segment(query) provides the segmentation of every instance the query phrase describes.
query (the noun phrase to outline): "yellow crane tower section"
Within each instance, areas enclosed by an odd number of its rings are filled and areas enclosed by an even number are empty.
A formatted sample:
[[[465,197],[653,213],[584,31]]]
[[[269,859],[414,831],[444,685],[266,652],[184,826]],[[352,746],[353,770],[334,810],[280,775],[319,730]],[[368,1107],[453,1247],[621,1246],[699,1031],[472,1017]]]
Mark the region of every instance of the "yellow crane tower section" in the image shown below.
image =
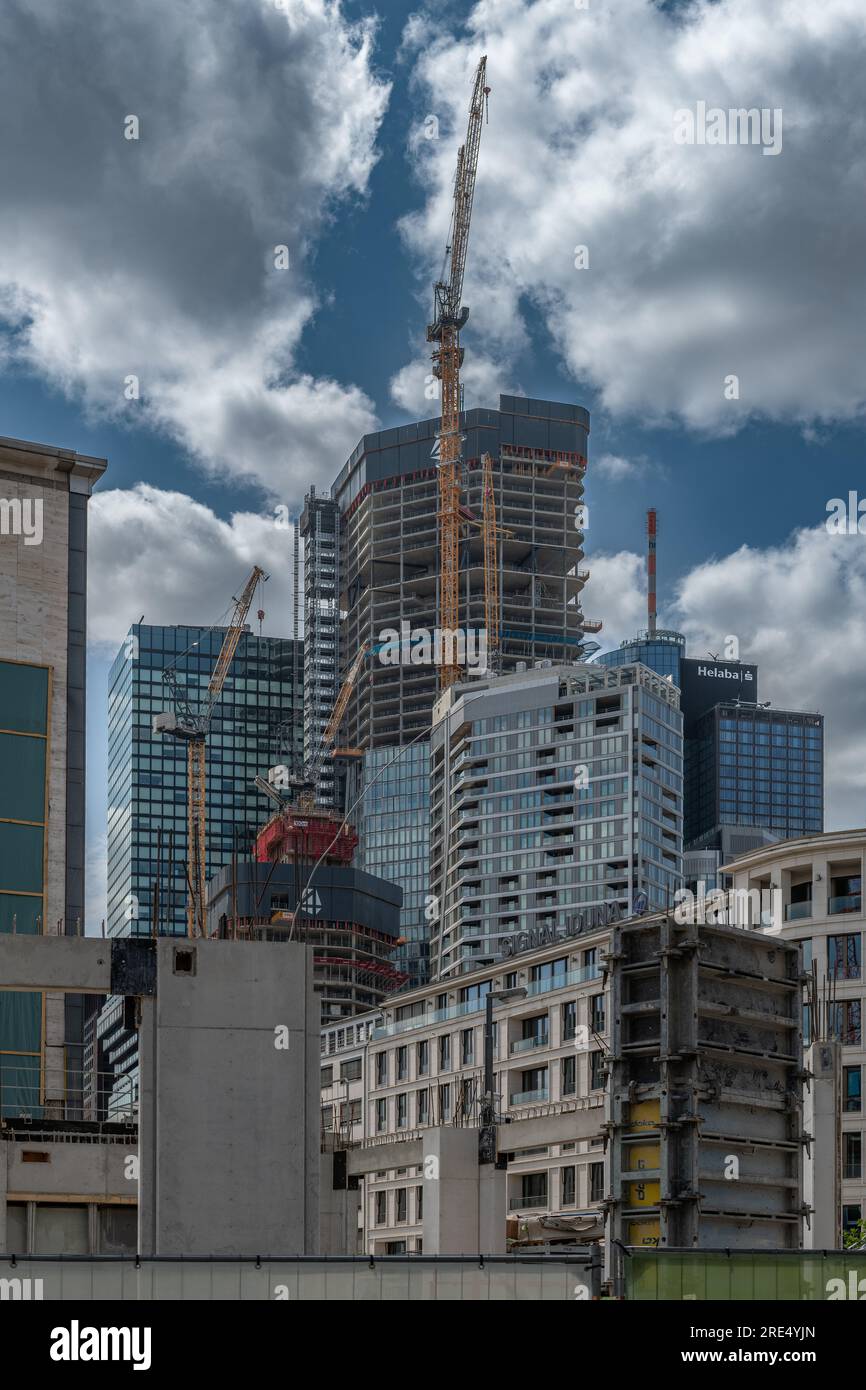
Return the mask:
[[[489,89],[485,84],[487,59],[481,57],[474,79],[466,140],[458,152],[452,212],[451,233],[440,280],[434,285],[434,316],[427,330],[427,340],[436,344],[433,354],[434,374],[441,382],[441,425],[439,433],[439,529],[440,543],[439,620],[443,635],[441,646],[440,687],[445,690],[460,677],[456,657],[456,636],[459,626],[459,602],[460,466],[461,454],[460,414],[461,405],[460,370],[463,355],[458,336],[468,317],[469,310],[461,302],[482,125]]]
[[[188,839],[187,862],[188,893],[187,904],[187,928],[189,937],[205,935],[206,831],[206,782],[205,761],[207,736],[214,709],[222,693],[228,671],[237,648],[258,584],[267,577],[259,567],[254,567],[239,597],[234,599],[234,609],[207,689],[203,710],[194,712],[178,682],[176,668],[168,668],[162,675],[173,696],[174,712],[153,716],[154,733],[166,733],[187,742],[187,819]]]

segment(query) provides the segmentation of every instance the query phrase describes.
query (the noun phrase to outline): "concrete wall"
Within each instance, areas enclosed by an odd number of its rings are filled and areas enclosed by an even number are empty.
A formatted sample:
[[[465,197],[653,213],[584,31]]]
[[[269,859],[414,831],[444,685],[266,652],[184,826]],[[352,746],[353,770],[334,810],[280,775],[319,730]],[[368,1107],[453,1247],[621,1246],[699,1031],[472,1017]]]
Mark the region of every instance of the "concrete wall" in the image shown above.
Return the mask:
[[[318,1243],[319,1152],[318,1129],[320,1039],[318,1002],[312,992],[312,955],[302,944],[201,941],[179,943],[165,938],[158,943],[157,995],[143,1001],[140,1041],[141,1079],[141,1249],[146,1254],[250,1255],[315,1253]],[[185,953],[193,956],[193,973],[178,971]]]

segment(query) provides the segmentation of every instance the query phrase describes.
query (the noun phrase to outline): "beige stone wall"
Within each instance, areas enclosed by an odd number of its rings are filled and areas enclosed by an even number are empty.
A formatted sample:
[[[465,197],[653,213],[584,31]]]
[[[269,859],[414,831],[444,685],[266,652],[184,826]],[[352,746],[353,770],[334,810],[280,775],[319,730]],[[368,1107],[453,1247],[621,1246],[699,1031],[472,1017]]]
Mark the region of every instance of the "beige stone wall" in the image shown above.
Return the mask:
[[[42,544],[26,544],[23,536],[0,534],[0,658],[47,664],[52,670],[50,725],[45,932],[56,931],[56,924],[65,911],[66,807],[66,679],[68,559],[68,495],[65,477],[55,473],[59,487],[38,487],[25,475],[16,480],[9,475],[21,472],[0,449],[0,499],[42,499]]]

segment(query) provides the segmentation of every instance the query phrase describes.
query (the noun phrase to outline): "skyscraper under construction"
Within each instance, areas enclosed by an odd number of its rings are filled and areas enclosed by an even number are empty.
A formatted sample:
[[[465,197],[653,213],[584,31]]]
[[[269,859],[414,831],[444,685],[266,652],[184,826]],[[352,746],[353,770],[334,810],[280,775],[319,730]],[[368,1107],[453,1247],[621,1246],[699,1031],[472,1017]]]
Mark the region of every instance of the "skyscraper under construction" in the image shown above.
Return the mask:
[[[400,884],[404,892],[402,965],[415,985],[426,981],[429,944],[428,898],[429,732],[439,684],[437,667],[415,643],[417,635],[437,632],[439,607],[439,505],[437,463],[439,417],[363,436],[330,490],[340,514],[339,560],[341,621],[338,676],[342,674],[364,642],[371,651],[347,710],[342,743],[364,752],[364,759],[352,765],[347,796],[360,837],[359,863],[370,872]],[[599,648],[591,637],[600,625],[584,619],[580,597],[589,572],[583,567],[585,519],[584,494],[589,414],[580,406],[501,395],[498,410],[474,409],[461,414],[463,445],[459,557],[461,630],[485,640],[465,643],[476,659],[475,674],[483,675],[483,652],[489,649],[481,525],[483,509],[483,455],[490,454],[497,519],[500,669],[507,673],[523,663],[580,661]],[[307,555],[307,586],[316,592],[316,555]]]

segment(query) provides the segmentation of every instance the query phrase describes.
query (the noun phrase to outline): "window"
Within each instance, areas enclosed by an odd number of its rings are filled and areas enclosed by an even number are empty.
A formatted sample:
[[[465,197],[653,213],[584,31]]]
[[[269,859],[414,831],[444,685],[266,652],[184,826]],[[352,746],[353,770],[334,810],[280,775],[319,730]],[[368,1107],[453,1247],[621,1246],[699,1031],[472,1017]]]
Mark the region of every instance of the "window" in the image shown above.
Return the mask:
[[[513,1205],[518,1208],[535,1208],[547,1206],[547,1172],[524,1174],[521,1179],[521,1196],[514,1201]]]
[[[333,1106],[330,1105],[322,1107],[322,1128],[325,1130],[331,1130],[333,1126]]]
[[[563,1097],[575,1094],[576,1086],[576,1059],[574,1056],[564,1057],[561,1061],[561,1093]]]
[[[861,1002],[857,1000],[839,1002],[831,1006],[830,1012],[831,1036],[837,1037],[841,1042],[843,1046],[861,1046],[862,1033],[861,1028]]]
[[[842,1224],[843,1232],[856,1228],[861,1219],[861,1213],[862,1209],[860,1204],[847,1204],[842,1206]]]
[[[838,979],[861,979],[861,938],[859,934],[837,935],[828,937],[828,971],[831,977]]]
[[[582,955],[583,959],[583,969],[590,970],[595,968],[597,964],[597,958],[598,952],[596,947],[583,951]]]
[[[462,1064],[465,1066],[472,1065],[474,1061],[474,1029],[469,1028],[462,1031],[461,1040],[461,1050]]]
[[[398,1082],[407,1079],[408,1075],[408,1047],[402,1046],[397,1049],[397,1073],[396,1078]]]
[[[340,1125],[355,1124],[361,1122],[361,1100],[359,1098],[349,1102],[348,1105],[344,1102],[340,1104]]]
[[[563,1206],[574,1205],[576,1200],[576,1171],[575,1166],[567,1166],[560,1169],[561,1187],[561,1203]]]
[[[386,1243],[386,1255],[401,1255],[407,1253],[407,1245],[405,1240],[391,1241]]]
[[[429,1074],[429,1040],[422,1040],[417,1044],[416,1067],[418,1077]]]
[[[567,958],[559,958],[555,960],[532,966],[530,970],[530,978],[532,982],[552,980],[556,977],[564,977],[567,972]]]
[[[375,1225],[383,1225],[387,1223],[387,1193],[384,1191],[380,1191],[375,1194]]]
[[[407,1188],[399,1188],[395,1190],[396,1206],[396,1223],[407,1222]]]
[[[862,1075],[860,1066],[851,1066],[843,1068],[843,1107],[846,1112],[860,1112],[862,1107]]]
[[[860,875],[840,875],[832,877],[831,881],[828,907],[831,914],[850,912],[859,912],[861,908],[861,880]]]
[[[604,1067],[604,1054],[600,1051],[595,1051],[590,1054],[590,1085],[591,1089],[598,1089],[603,1088],[605,1084]]]
[[[362,1073],[362,1062],[361,1058],[357,1058],[341,1063],[340,1076],[342,1081],[347,1081],[360,1080]]]
[[[429,1092],[425,1089],[417,1091],[417,1124],[419,1127],[429,1124]]]
[[[858,1131],[851,1131],[843,1133],[843,1180],[859,1180],[862,1175],[862,1134]]]
[[[574,1039],[576,1028],[576,1001],[570,1001],[561,1006],[561,1017],[562,1041],[565,1042]]]
[[[423,1187],[420,1186],[415,1189],[416,1199],[416,1222],[420,1223],[423,1218]]]
[[[592,996],[590,1003],[590,1030],[598,1034],[603,1034],[605,1030],[605,1000],[603,994]]]
[[[441,1072],[450,1070],[451,1065],[450,1056],[450,1035],[443,1035],[438,1038],[439,1070]]]
[[[396,1098],[396,1128],[407,1128],[408,1116],[408,1097],[406,1092],[399,1094]]]
[[[450,1084],[444,1084],[439,1086],[439,1099],[440,1123],[444,1123],[451,1119],[451,1089]]]
[[[376,1132],[381,1133],[385,1131],[387,1127],[387,1100],[383,1098],[376,1101]]]
[[[321,1069],[321,1087],[323,1088],[331,1086],[333,1082],[333,1066],[329,1066]]]
[[[599,1202],[603,1199],[604,1181],[604,1164],[600,1162],[589,1164],[589,1198],[590,1202]]]
[[[376,1083],[379,1088],[388,1085],[388,1056],[387,1052],[380,1052],[376,1057]]]
[[[517,972],[508,972],[505,977],[505,982],[504,989],[511,989],[516,988],[518,979]]]

